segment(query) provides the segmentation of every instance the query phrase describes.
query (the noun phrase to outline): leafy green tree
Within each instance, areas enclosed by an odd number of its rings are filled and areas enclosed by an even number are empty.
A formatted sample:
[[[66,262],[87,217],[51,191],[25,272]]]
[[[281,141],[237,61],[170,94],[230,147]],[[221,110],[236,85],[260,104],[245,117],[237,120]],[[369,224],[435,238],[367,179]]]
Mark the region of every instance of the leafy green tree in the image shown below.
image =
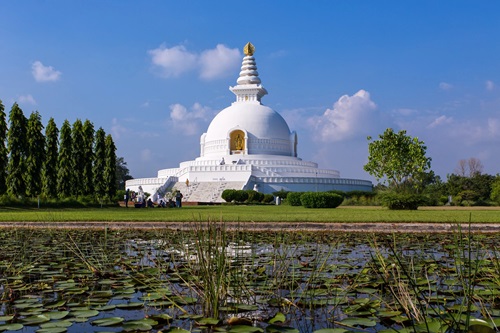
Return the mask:
[[[94,154],[93,150],[95,130],[94,129],[94,125],[87,119],[83,125],[83,132],[84,148],[83,146],[84,157],[83,164],[84,162],[83,171],[83,191],[84,195],[89,195],[93,194],[94,190],[93,168],[94,158]]]
[[[7,148],[5,144],[7,137],[7,124],[5,110],[4,106],[0,99],[0,195],[4,194],[7,190],[6,181],[7,176],[6,169],[7,169],[8,157]]]
[[[53,198],[57,197],[58,169],[58,141],[59,131],[55,122],[54,118],[50,118],[47,125],[45,132],[45,151],[46,153],[43,171],[43,193],[48,197]]]
[[[470,180],[472,180],[471,185],[471,190],[478,194],[478,199],[482,201],[489,200],[491,195],[492,185],[496,177],[488,174],[474,173]]]
[[[425,177],[425,172],[430,169],[431,158],[425,156],[427,148],[421,140],[407,135],[405,129],[396,133],[392,128],[388,128],[382,135],[379,135],[379,140],[372,141],[372,137],[368,137],[369,142],[369,153],[368,162],[363,169],[378,180],[383,180],[383,182],[388,184],[390,188],[397,192],[415,192],[422,188],[421,185]]]
[[[495,202],[499,205],[500,205],[500,174],[497,174],[491,186],[491,192],[490,196],[491,200]]]
[[[478,173],[477,172],[468,177],[455,174],[448,175],[446,186],[448,193],[463,200],[472,201],[486,201],[490,199],[491,195],[492,187],[495,177],[491,175]]]
[[[94,190],[96,195],[98,199],[103,199],[106,193],[106,186],[104,180],[104,173],[106,157],[106,152],[105,139],[106,135],[104,130],[100,127],[96,132],[95,136],[94,153],[94,164],[93,168],[94,186]]]
[[[7,190],[10,195],[23,196],[26,194],[26,186],[24,178],[26,166],[27,143],[26,138],[26,134],[27,120],[18,104],[14,102],[9,115],[9,120],[10,124],[8,132],[8,150],[10,154],[7,170]]]
[[[83,129],[83,125],[81,119],[77,119],[73,124],[71,131],[71,163],[73,170],[72,174],[73,184],[73,194],[77,196],[84,194],[84,169],[85,165],[84,152],[85,146]]]
[[[45,156],[45,138],[43,134],[43,127],[40,114],[36,111],[31,113],[29,120],[28,118],[27,139],[27,145],[28,151],[26,161],[26,172],[25,176],[26,186],[26,191],[27,195],[33,197],[39,195],[42,190],[42,173]]]
[[[61,128],[60,135],[59,149],[58,160],[58,181],[57,186],[58,196],[61,198],[66,198],[72,195],[73,187],[73,176],[72,153],[72,145],[71,126],[68,120],[65,120]]]
[[[123,157],[118,157],[116,161],[116,186],[117,190],[121,190],[125,189],[125,185],[127,180],[133,179],[133,177],[129,174],[129,170],[127,166],[127,162],[125,162]]]
[[[116,187],[116,166],[117,162],[116,151],[116,147],[113,140],[111,135],[109,133],[105,139],[105,153],[106,157],[105,160],[104,177],[105,187],[106,185],[105,192],[109,200],[115,196],[117,188]]]

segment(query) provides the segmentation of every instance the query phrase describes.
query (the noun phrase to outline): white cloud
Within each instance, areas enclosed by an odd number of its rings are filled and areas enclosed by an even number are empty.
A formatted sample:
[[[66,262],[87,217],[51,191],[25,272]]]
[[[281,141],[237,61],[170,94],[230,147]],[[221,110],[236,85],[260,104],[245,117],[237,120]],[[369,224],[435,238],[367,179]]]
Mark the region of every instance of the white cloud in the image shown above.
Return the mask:
[[[182,45],[175,46],[169,49],[163,45],[156,49],[150,50],[148,52],[154,65],[160,69],[160,74],[165,77],[177,77],[187,72],[197,70],[199,73],[200,78],[207,80],[215,79],[230,75],[239,67],[241,59],[240,53],[238,49],[231,49],[222,44],[218,44],[215,48],[203,51],[200,55],[190,52]]]
[[[490,118],[486,120],[486,123],[482,122],[476,123],[478,122],[468,121],[460,124],[456,126],[449,131],[451,137],[453,137],[459,140],[465,144],[469,146],[496,141],[500,139],[500,120],[497,119]]]
[[[170,118],[174,124],[174,126],[182,130],[184,135],[188,136],[193,135],[200,134],[200,123],[206,120],[211,111],[210,107],[203,107],[200,103],[195,103],[189,110],[184,106],[180,104],[174,104],[170,106]]]
[[[27,94],[29,95],[22,95],[18,97],[18,99],[19,103],[24,104],[28,104],[35,105],[37,104],[35,100],[31,94]]]
[[[488,118],[487,123],[487,132],[491,138],[500,138],[500,119]]]
[[[121,135],[127,132],[127,129],[119,123],[118,119],[113,117],[112,122],[111,130],[113,138],[118,139],[122,136]]]
[[[433,128],[440,125],[452,123],[453,119],[452,117],[448,117],[444,115],[443,115],[439,117],[438,117],[431,122],[428,126],[428,128]]]
[[[369,92],[362,90],[351,96],[345,95],[340,97],[338,101],[333,104],[333,109],[327,109],[322,116],[311,117],[307,122],[314,127],[316,135],[316,139],[322,141],[340,141],[364,135],[369,135],[371,130],[376,125],[376,116],[373,111],[376,109],[376,104],[371,100]]]
[[[445,82],[440,82],[439,85],[439,89],[446,91],[448,91],[452,89],[453,89],[453,85]]]
[[[197,56],[194,54],[187,51],[185,47],[181,45],[168,48],[163,45],[158,48],[148,51],[152,58],[152,63],[156,66],[160,68],[162,77],[175,77],[196,67]]]
[[[212,79],[222,77],[224,77],[233,73],[232,69],[238,68],[241,63],[241,57],[238,49],[230,49],[222,44],[218,44],[215,49],[207,50],[201,53],[199,62],[200,64],[200,77],[204,79]]]
[[[485,83],[486,90],[490,91],[494,90],[495,86],[495,83],[493,81],[489,80],[488,79]]]
[[[55,81],[59,80],[62,74],[61,72],[56,70],[51,66],[45,66],[39,61],[35,61],[32,65],[32,72],[33,76],[37,82],[44,82]]]

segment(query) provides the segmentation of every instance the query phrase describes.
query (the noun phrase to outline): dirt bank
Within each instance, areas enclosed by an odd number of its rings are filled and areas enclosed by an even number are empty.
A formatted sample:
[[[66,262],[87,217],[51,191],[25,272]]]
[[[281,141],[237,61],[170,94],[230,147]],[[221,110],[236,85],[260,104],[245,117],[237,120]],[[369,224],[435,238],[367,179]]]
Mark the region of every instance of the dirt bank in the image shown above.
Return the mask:
[[[265,222],[225,222],[226,228],[231,229],[258,231],[307,231],[330,232],[352,232],[399,233],[408,232],[412,233],[445,232],[452,232],[461,229],[467,233],[469,229],[469,225],[461,225],[446,223],[367,223],[363,222],[357,223],[334,223],[306,222],[302,223],[278,222],[269,223]],[[132,229],[162,229],[166,228],[170,229],[185,230],[193,229],[197,224],[196,222],[191,223],[179,222],[0,222],[0,228],[59,228],[63,229],[86,228]],[[475,223],[470,225],[471,232],[486,233],[493,233],[500,232],[500,223],[496,224],[488,223]]]

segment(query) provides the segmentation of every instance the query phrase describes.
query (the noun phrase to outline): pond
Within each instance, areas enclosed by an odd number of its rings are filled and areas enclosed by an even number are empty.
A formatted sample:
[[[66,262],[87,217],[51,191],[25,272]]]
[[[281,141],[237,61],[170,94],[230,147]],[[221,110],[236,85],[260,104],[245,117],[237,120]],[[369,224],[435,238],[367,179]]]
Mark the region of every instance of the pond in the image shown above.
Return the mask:
[[[57,229],[1,229],[0,237],[0,331],[39,332],[327,332],[495,332],[500,320],[500,265],[496,251],[498,236],[494,234],[470,234],[461,231],[450,234],[353,234],[318,232],[254,232],[243,230],[229,230],[221,223],[196,223],[191,230],[118,230],[96,229],[63,230]]]

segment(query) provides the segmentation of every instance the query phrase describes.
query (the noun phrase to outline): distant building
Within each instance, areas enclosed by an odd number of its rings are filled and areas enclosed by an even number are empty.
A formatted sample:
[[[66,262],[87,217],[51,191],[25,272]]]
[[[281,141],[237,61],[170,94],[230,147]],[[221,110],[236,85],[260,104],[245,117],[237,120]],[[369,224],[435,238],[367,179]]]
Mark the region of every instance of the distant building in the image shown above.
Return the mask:
[[[260,102],[267,92],[261,84],[254,56],[254,47],[250,42],[244,48],[245,54],[236,86],[228,88],[236,95],[236,101],[216,115],[210,124],[206,133],[200,136],[200,156],[194,160],[181,162],[179,167],[159,170],[156,178],[133,179],[126,182],[126,187],[136,192],[141,185],[143,190],[155,196],[161,196],[175,188],[184,192],[184,201],[211,202],[222,202],[221,194],[224,189],[254,189],[266,194],[281,190],[290,191],[323,191],[334,190],[351,191],[355,190],[372,191],[372,181],[340,178],[339,172],[335,170],[319,169],[317,163],[302,160],[297,155],[298,138],[295,131],[291,132],[288,125],[280,114]]]

